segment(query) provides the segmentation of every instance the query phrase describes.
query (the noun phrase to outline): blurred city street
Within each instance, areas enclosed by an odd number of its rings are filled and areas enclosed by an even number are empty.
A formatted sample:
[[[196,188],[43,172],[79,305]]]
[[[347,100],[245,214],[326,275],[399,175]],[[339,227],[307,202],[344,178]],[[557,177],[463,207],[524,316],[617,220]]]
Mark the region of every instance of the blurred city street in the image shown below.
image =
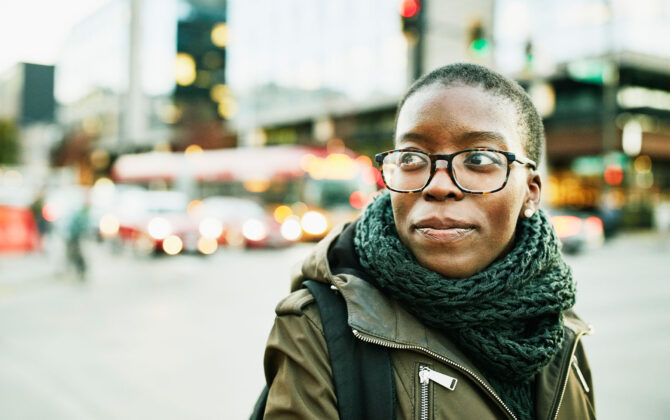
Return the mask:
[[[604,419],[666,419],[670,417],[670,398],[665,380],[670,374],[670,368],[666,360],[670,350],[670,285],[668,281],[670,274],[670,237],[663,240],[655,234],[645,233],[618,237],[599,250],[566,259],[573,268],[578,290],[576,309],[580,316],[594,327],[595,334],[583,338],[592,368],[598,417]]]
[[[273,321],[273,310],[279,298],[288,293],[287,272],[309,250],[309,244],[278,250],[237,251],[227,250],[208,257],[184,255],[152,258],[110,254],[105,247],[90,242],[84,251],[90,265],[89,279],[84,285],[67,273],[54,275],[48,271],[64,268],[38,255],[12,260],[5,256],[0,259],[0,406],[5,419],[235,419],[247,417],[263,384],[262,357],[265,340]]]
[[[670,398],[665,380],[670,374],[670,201],[670,0],[456,0],[289,1],[259,0],[21,0],[0,3],[0,38],[9,40],[0,52],[0,420],[247,419],[264,383],[262,357],[277,302],[289,293],[290,272],[333,227],[355,218],[385,188],[413,193],[429,186],[442,159],[452,180],[462,192],[480,194],[514,188],[513,168],[534,168],[541,177],[542,201],[574,272],[578,290],[576,312],[594,327],[595,335],[582,338],[592,365],[597,416],[605,420],[670,419]],[[462,75],[443,85],[471,90],[456,113],[444,104],[451,121],[474,112],[468,98],[500,99],[501,120],[487,125],[488,107],[458,134],[430,118],[403,134],[398,121],[417,79],[449,67]],[[401,155],[424,163],[409,185],[395,187]],[[464,176],[465,156],[483,151],[496,168]],[[502,89],[504,77],[515,82]],[[432,81],[418,90],[435,88]]]
[[[225,249],[211,256],[139,257],[124,253],[113,254],[104,244],[88,242],[84,251],[90,267],[87,282],[81,283],[60,264],[57,256],[34,255],[17,258],[3,256],[0,260],[0,405],[5,419],[246,419],[263,383],[262,364],[263,345],[272,323],[275,303],[288,292],[288,277],[291,267],[310,251],[311,245],[303,244],[277,250],[247,250]],[[595,327],[595,335],[583,338],[593,369],[599,419],[665,419],[670,413],[670,401],[664,381],[670,371],[665,359],[670,352],[670,285],[668,279],[670,242],[662,243],[658,234],[645,232],[619,235],[601,248],[568,258],[578,282],[577,312]]]

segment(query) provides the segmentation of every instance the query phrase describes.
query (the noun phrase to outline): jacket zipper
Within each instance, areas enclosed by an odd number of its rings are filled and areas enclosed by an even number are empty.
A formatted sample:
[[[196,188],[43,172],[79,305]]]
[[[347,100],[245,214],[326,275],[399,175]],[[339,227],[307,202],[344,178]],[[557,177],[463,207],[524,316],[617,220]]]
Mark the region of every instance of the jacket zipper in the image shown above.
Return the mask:
[[[562,386],[561,392],[556,406],[555,411],[553,418],[555,420],[557,420],[561,403],[566,389],[569,375],[569,366],[568,369],[563,369],[567,372],[564,379]],[[589,325],[589,331],[583,331],[578,333],[573,346],[571,353],[571,363],[576,358],[574,354],[576,350],[579,341],[582,335],[586,334],[591,335],[593,334],[593,330]],[[581,385],[585,385],[584,381]],[[580,377],[583,379],[583,376]]]
[[[358,330],[353,329],[353,334],[359,339],[366,342],[391,348],[400,349],[415,350],[420,351],[428,355],[467,373],[484,387],[489,393],[505,410],[512,419],[516,420],[518,419],[497,394],[480,378],[470,370],[463,366],[425,348],[411,345],[404,345],[362,335]]]
[[[574,354],[572,357],[572,367],[573,367],[580,382],[585,392],[588,393],[590,392],[590,389],[580,369],[578,363],[577,358]]]
[[[429,380],[427,377],[426,379],[422,378],[422,374],[427,367],[421,366],[419,371],[420,387],[420,420],[428,420],[429,416],[429,403],[428,399],[429,387]]]
[[[457,383],[457,379],[442,373],[435,371],[424,365],[420,365],[419,371],[420,393],[420,420],[429,420],[429,384],[431,380],[439,384],[449,390],[454,390]]]

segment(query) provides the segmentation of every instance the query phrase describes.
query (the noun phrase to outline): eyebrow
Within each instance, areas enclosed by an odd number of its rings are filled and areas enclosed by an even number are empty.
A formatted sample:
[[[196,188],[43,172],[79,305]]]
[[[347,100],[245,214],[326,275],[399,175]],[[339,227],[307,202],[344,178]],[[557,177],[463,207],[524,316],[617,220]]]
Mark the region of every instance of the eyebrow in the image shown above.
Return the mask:
[[[505,138],[501,133],[494,131],[468,131],[461,134],[454,139],[454,141],[460,144],[470,144],[477,140],[485,140],[493,142],[498,147],[505,150],[508,146],[508,143]],[[433,138],[416,132],[406,132],[398,139],[398,143],[405,141],[411,141],[419,143],[425,146],[429,145],[434,142]]]

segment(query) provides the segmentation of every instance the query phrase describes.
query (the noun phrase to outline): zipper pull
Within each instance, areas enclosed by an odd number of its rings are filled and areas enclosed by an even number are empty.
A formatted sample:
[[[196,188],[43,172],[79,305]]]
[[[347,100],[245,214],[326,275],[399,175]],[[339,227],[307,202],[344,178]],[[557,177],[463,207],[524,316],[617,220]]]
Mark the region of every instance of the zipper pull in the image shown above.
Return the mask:
[[[457,383],[457,379],[449,376],[445,374],[435,371],[425,366],[421,366],[419,373],[420,383],[424,384],[428,384],[430,380],[431,380],[450,390],[454,390]]]
[[[586,393],[590,393],[590,388],[589,388],[583,375],[579,367],[576,356],[574,355],[573,354],[572,361],[572,365],[581,384]]]

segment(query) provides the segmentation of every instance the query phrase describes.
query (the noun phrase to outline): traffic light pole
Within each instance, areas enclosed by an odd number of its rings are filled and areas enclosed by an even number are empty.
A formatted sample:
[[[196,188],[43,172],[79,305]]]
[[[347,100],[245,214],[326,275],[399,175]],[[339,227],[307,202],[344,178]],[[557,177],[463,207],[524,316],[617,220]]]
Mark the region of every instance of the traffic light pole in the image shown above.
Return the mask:
[[[425,22],[426,0],[402,0],[400,4],[400,14],[402,25],[402,30],[406,38],[408,47],[407,54],[407,72],[408,84],[412,83],[422,75],[423,71],[424,47],[424,41],[426,24]]]
[[[412,59],[413,63],[412,68],[412,77],[413,81],[421,77],[423,73],[424,46],[425,30],[426,24],[425,26],[427,0],[423,0],[421,7],[422,9],[418,16],[417,29],[417,38],[414,44],[412,54]]]

